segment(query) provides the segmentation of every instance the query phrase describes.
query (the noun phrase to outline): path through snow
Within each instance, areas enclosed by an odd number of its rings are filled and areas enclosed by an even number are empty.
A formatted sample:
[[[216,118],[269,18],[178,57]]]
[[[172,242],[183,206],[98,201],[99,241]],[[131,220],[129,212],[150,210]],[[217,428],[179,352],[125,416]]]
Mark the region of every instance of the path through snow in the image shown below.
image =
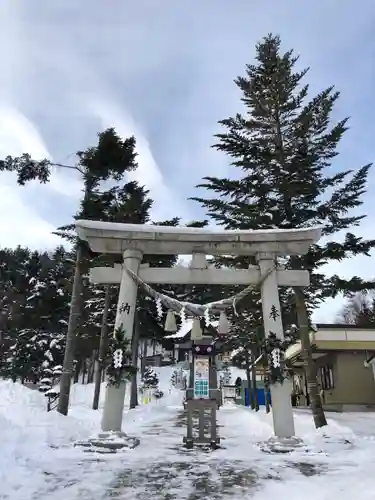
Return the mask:
[[[73,446],[75,440],[90,437],[99,429],[100,412],[94,412],[88,408],[92,395],[92,388],[88,386],[75,386],[72,399],[74,404],[69,417],[46,412],[43,396],[16,384],[0,381],[0,500],[149,500],[201,500],[251,499],[260,500],[275,498],[279,500],[325,500],[340,495],[340,499],[373,500],[373,472],[375,468],[375,431],[373,414],[356,414],[332,415],[328,428],[316,432],[309,412],[296,411],[296,429],[304,444],[289,454],[269,453],[263,445],[272,434],[272,417],[261,411],[256,414],[247,409],[225,405],[218,413],[222,448],[216,451],[186,450],[182,447],[182,438],[185,432],[184,417],[181,407],[181,393],[173,393],[156,402],[125,413],[124,428],[129,434],[141,437],[141,445],[136,449],[113,455],[97,455]]]
[[[113,498],[127,500],[172,500],[176,499],[197,500],[253,499],[257,500],[273,498],[284,500],[319,498],[318,500],[331,499],[333,494],[341,493],[341,499],[354,498],[363,500],[373,498],[371,471],[375,464],[375,440],[370,436],[356,437],[351,430],[331,421],[329,432],[317,432],[313,429],[310,415],[297,413],[296,418],[298,434],[304,438],[304,445],[288,454],[270,453],[264,450],[264,444],[272,434],[271,416],[263,413],[255,414],[246,409],[226,405],[219,411],[219,422],[223,448],[215,451],[185,450],[181,447],[182,437],[185,431],[181,411],[169,407],[165,421],[153,424],[145,431],[142,444],[124,464],[124,470],[119,474],[104,498]],[[364,462],[369,459],[370,463],[363,469]]]

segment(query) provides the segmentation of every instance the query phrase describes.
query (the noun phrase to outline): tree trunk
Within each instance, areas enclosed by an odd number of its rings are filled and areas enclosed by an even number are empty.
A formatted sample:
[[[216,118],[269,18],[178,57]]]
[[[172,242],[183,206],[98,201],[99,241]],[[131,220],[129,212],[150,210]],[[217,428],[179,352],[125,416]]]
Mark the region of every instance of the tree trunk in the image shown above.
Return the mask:
[[[140,332],[139,331],[139,326],[137,317],[135,317],[133,332],[132,343],[131,347],[132,349],[132,367],[138,369],[138,352]],[[134,409],[139,404],[138,401],[137,375],[137,372],[132,374],[130,392],[130,401],[129,408]]]
[[[77,362],[76,363],[74,369],[74,375],[73,382],[74,384],[78,383],[79,379],[79,374],[80,376],[81,370],[82,361],[83,360],[79,359],[75,361]]]
[[[267,374],[264,378],[264,384],[265,402],[266,412],[267,414],[270,413],[269,393],[269,381],[268,376]]]
[[[85,380],[87,373],[87,359],[86,357],[83,361],[83,365],[82,376],[81,383],[84,384],[85,384]]]
[[[77,249],[75,270],[71,302],[69,319],[63,365],[63,369],[60,381],[60,391],[57,409],[58,412],[64,415],[68,415],[68,413],[71,379],[73,374],[73,366],[76,338],[76,332],[79,321],[81,311],[82,275],[82,245],[78,241]]]
[[[89,384],[93,383],[94,379],[95,360],[96,360],[98,355],[98,351],[96,350],[94,350],[90,358],[88,370],[88,376],[87,383]]]
[[[268,357],[266,352],[263,352],[263,356],[262,360],[263,364],[263,374],[264,390],[265,402],[266,414],[270,413],[270,407],[269,397],[270,393],[269,382],[268,368],[269,370],[268,361]]]
[[[251,409],[255,409],[253,394],[252,389],[251,378],[250,357],[248,352],[246,348],[245,351],[245,365],[247,381],[247,385],[249,393],[249,400],[251,408]]]
[[[0,367],[4,366],[4,354],[5,346],[4,348],[5,331],[5,327],[7,316],[7,314],[5,310],[1,310],[0,313]],[[2,304],[0,304],[0,307],[2,307]]]
[[[147,339],[144,339],[143,342],[143,349],[141,363],[141,374],[142,378],[143,378],[145,370],[146,364],[147,346]]]
[[[306,307],[304,293],[300,288],[295,288],[296,308],[301,344],[301,353],[304,365],[307,381],[309,398],[316,429],[328,425],[326,420],[317,386],[317,376],[316,365],[312,355],[312,349],[310,339],[310,332],[307,309]]]
[[[257,390],[256,371],[255,358],[256,360],[254,353],[251,353],[251,361],[252,365],[251,369],[252,379],[252,383],[254,394],[254,406],[256,411],[259,411],[259,403]]]
[[[106,355],[107,351],[108,339],[108,320],[110,300],[110,288],[108,285],[105,290],[105,295],[103,313],[102,317],[101,330],[98,358],[95,362],[94,385],[94,393],[92,409],[97,410],[99,405],[100,389],[101,385],[102,373],[104,370],[104,362]]]

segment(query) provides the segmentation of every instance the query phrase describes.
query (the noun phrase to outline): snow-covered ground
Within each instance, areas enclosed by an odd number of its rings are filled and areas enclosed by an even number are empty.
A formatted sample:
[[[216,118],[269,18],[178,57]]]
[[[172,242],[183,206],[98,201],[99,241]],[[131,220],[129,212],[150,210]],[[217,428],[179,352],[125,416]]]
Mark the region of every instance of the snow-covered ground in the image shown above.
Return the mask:
[[[297,410],[295,416],[297,434],[303,439],[303,446],[287,454],[271,452],[264,444],[272,434],[272,417],[262,410],[258,413],[231,405],[225,406],[218,413],[223,448],[215,451],[185,450],[181,445],[185,430],[180,391],[169,391],[170,369],[160,369],[160,384],[166,395],[161,400],[124,413],[124,431],[141,438],[141,445],[136,449],[112,455],[99,455],[74,446],[74,441],[92,436],[99,432],[101,411],[91,411],[92,386],[74,385],[72,395],[72,406],[68,418],[53,412],[47,414],[45,397],[37,392],[7,381],[0,381],[0,500],[99,500],[109,499],[146,500],[251,499],[260,500],[274,498],[278,500],[325,500],[339,494],[341,499],[369,500],[375,498],[373,491],[373,476],[375,468],[375,415],[370,413],[329,414],[329,427],[316,432],[309,411]]]

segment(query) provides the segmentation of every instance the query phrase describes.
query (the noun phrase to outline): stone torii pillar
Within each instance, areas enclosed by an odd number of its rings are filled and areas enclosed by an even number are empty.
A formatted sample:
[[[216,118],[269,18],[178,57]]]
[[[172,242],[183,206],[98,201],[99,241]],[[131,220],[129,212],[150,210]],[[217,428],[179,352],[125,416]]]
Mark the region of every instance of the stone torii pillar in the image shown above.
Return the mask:
[[[267,338],[271,332],[278,338],[283,340],[284,336],[278,288],[277,273],[275,267],[275,256],[270,253],[258,253],[257,258],[261,273],[265,278],[260,285],[263,317],[264,329]],[[284,379],[283,383],[270,384],[272,407],[272,415],[275,435],[280,438],[289,438],[295,435],[295,431],[291,398],[292,386],[288,379]]]
[[[132,338],[137,292],[137,285],[125,270],[127,269],[122,269],[118,302],[115,324],[115,329],[122,328],[125,333],[125,338],[130,342]],[[107,385],[106,390],[101,426],[103,432],[111,431],[114,432],[121,432],[126,387],[126,383],[122,382],[119,386]],[[124,266],[138,275],[142,255],[142,251],[129,249],[123,253],[123,258]]]

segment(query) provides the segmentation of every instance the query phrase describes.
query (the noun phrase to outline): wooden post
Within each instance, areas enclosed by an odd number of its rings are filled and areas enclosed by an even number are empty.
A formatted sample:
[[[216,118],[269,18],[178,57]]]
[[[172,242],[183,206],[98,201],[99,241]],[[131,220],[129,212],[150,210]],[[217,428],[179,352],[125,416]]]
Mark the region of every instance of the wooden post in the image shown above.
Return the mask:
[[[199,409],[199,440],[200,442],[204,442],[205,434],[205,408],[203,403]]]
[[[132,366],[136,371],[132,374],[130,388],[130,399],[129,408],[132,409],[136,408],[138,405],[138,394],[137,379],[138,359],[139,341],[140,335],[140,331],[137,312],[135,313],[132,342],[131,346],[132,352]]]

